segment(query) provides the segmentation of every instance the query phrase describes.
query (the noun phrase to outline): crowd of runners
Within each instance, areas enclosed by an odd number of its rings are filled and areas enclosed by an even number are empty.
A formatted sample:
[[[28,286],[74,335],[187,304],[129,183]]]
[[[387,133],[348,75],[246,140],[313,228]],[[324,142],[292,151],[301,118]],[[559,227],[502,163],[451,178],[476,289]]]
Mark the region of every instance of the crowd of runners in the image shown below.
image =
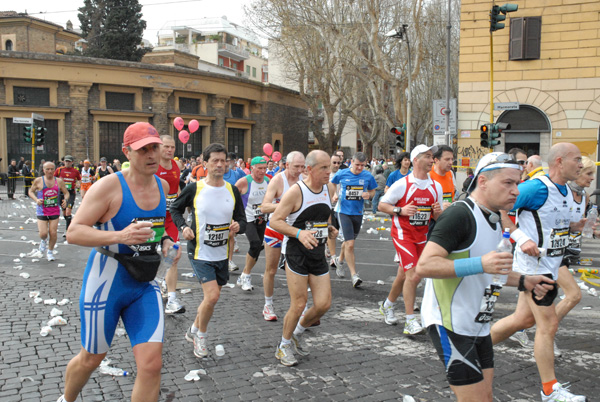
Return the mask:
[[[195,169],[183,175],[174,155],[175,143],[171,136],[161,136],[148,122],[129,125],[123,136],[123,152],[130,166],[82,189],[89,171],[71,170],[72,156],[65,157],[65,166],[57,170],[51,162],[44,164],[44,175],[35,180],[29,194],[36,201],[41,244],[39,251],[51,258],[61,206],[64,212],[68,243],[92,248],[86,265],[80,299],[82,350],[67,364],[64,393],[57,401],[75,402],[88,379],[108,353],[118,321],[122,319],[133,348],[137,371],[131,401],[157,401],[159,393],[165,314],[183,313],[186,309],[176,297],[178,253],[164,280],[156,275],[163,256],[179,241],[186,240],[188,257],[204,296],[185,335],[196,358],[209,356],[209,326],[223,287],[238,267],[231,259],[236,236],[245,235],[250,245],[237,284],[244,291],[253,291],[252,271],[264,249],[265,259],[263,318],[275,322],[282,312],[274,301],[289,297],[289,308],[283,318],[282,336],[276,343],[274,357],[284,366],[293,366],[310,352],[303,341],[305,329],[319,324],[332,304],[330,270],[344,278],[347,264],[353,288],[363,284],[355,262],[355,243],[362,226],[365,203],[379,192],[376,209],[390,216],[398,271],[387,298],[378,304],[383,324],[396,325],[395,303],[402,294],[405,316],[404,335],[429,334],[451,388],[459,401],[492,401],[494,360],[493,345],[512,337],[523,344],[529,343],[525,330],[535,326],[534,354],[541,381],[541,401],[586,401],[555,378],[554,359],[560,352],[553,340],[561,319],[578,303],[582,295],[567,267],[578,258],[589,199],[584,191],[594,179],[595,165],[571,143],[557,143],[549,151],[544,172],[541,158],[516,149],[508,153],[493,152],[483,157],[470,178],[467,195],[459,197],[452,167],[453,153],[451,147],[418,145],[408,153],[401,154],[395,171],[383,182],[364,169],[368,158],[359,151],[345,165],[343,152],[290,152],[276,172],[272,162],[259,155],[249,160],[250,170],[245,172],[235,156],[219,143],[207,146]],[[493,323],[494,306],[505,286],[516,286],[520,292],[514,313]],[[288,295],[274,294],[274,279],[279,267],[285,270]],[[513,252],[496,251],[507,229],[513,242]],[[72,219],[75,190],[80,185],[85,197]],[[422,305],[416,306],[417,285],[425,281]],[[563,289],[566,297],[555,304],[558,286]]]

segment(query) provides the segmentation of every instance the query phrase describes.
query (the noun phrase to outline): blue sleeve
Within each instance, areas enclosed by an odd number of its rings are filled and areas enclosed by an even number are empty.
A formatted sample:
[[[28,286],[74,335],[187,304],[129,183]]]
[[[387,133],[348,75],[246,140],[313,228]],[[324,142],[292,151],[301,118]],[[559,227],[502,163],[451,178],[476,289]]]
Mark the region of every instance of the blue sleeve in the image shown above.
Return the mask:
[[[335,184],[339,184],[340,182],[340,177],[344,170],[339,170],[334,176],[331,180],[331,183]]]
[[[519,194],[512,210],[514,210],[522,208],[530,210],[538,210],[545,202],[548,196],[548,190],[545,184],[539,180],[533,179],[522,183],[518,185]]]
[[[396,178],[397,176],[397,172],[399,172],[399,170],[395,170],[397,171],[394,171],[389,175],[387,179],[386,184],[387,187],[391,187],[393,183],[397,180]]]
[[[370,178],[369,180],[368,189],[369,191],[377,188],[378,186],[378,185],[374,177],[369,173]]]

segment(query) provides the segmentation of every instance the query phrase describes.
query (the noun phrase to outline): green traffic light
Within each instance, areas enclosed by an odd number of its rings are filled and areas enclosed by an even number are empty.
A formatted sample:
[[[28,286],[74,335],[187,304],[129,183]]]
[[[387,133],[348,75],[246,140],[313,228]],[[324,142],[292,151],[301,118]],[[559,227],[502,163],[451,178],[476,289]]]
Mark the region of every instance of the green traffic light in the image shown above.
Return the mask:
[[[505,24],[499,21],[504,21],[506,18],[506,14],[510,12],[518,11],[518,4],[507,3],[502,6],[498,6],[494,5],[490,12],[490,32],[494,32],[505,28]]]

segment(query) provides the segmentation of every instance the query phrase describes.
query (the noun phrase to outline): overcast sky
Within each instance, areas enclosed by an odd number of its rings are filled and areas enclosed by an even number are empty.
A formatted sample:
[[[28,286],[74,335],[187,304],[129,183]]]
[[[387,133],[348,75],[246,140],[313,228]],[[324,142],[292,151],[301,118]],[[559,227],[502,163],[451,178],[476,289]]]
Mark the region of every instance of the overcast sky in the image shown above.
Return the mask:
[[[176,20],[178,25],[186,25],[187,21],[195,20],[206,17],[216,17],[227,16],[228,20],[242,25],[246,23],[243,6],[250,4],[252,0],[141,0],[143,17],[148,24],[143,36],[153,44],[157,42],[157,32],[168,27],[167,22]],[[83,6],[84,0],[62,0],[58,1],[38,0],[22,0],[18,2],[13,2],[10,6],[4,5],[1,10],[6,11],[26,12],[35,17],[43,19],[65,26],[67,19],[73,23],[74,28],[79,29],[78,8]]]

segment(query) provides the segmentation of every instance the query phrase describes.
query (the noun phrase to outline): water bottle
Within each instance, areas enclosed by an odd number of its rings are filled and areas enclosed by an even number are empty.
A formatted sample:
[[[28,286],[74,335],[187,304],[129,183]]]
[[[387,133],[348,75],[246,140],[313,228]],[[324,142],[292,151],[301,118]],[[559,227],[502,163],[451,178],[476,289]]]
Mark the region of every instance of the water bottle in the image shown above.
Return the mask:
[[[167,272],[173,264],[173,262],[177,255],[179,248],[179,241],[170,248],[168,252],[166,257],[164,257],[158,269],[156,277],[161,279],[161,281],[165,277]]]
[[[505,252],[512,253],[512,246],[510,242],[510,232],[507,227],[502,234],[502,238],[498,244],[496,248],[496,252]],[[494,274],[492,278],[492,283],[494,284],[501,285],[505,283],[507,275]]]
[[[100,365],[99,369],[99,373],[101,374],[110,375],[115,377],[118,376],[128,376],[129,374],[128,372],[122,369],[114,367],[111,367],[107,365]]]
[[[585,238],[593,238],[593,227],[598,217],[598,212],[597,207],[598,206],[594,205],[593,206],[589,213],[588,214],[586,223],[582,231],[582,236]]]

